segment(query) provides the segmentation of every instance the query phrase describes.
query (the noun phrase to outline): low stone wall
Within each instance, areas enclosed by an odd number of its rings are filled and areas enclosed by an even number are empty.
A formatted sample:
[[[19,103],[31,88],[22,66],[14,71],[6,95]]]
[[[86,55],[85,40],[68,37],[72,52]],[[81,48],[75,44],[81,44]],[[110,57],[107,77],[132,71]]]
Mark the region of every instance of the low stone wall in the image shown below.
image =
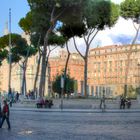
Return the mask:
[[[99,109],[100,107],[100,100],[98,99],[64,99],[63,102],[63,108],[66,109]],[[120,101],[118,100],[105,100],[107,110],[108,109],[119,109],[120,107]],[[25,99],[20,102],[20,105],[21,103],[24,107],[28,106],[27,107],[31,106],[36,107],[36,103],[37,101],[35,100]],[[53,99],[53,104],[55,104],[51,107],[57,109],[60,108],[61,108],[61,99]],[[140,102],[137,101],[139,100],[134,100],[130,101],[132,102],[131,108],[134,109],[140,109]]]
[[[63,108],[66,109],[99,109],[100,107],[100,100],[94,100],[82,99],[80,100],[64,100],[63,103]],[[105,102],[107,110],[108,109],[119,109],[120,107],[120,101],[116,100],[106,100]],[[136,100],[131,101],[132,103],[131,108],[134,109],[140,109],[140,103]],[[61,106],[61,102],[58,102],[57,100],[57,108],[60,108]],[[54,103],[55,105],[55,102]]]

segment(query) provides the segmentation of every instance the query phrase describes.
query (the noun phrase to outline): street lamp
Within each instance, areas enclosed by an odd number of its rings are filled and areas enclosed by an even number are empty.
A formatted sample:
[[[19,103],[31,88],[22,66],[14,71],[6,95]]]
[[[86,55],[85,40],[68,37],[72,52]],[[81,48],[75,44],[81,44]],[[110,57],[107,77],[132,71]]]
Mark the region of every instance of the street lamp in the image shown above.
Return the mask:
[[[61,111],[63,108],[63,100],[64,88],[64,76],[62,74],[61,79]]]
[[[8,88],[8,94],[11,94],[11,9],[9,9],[9,75]]]

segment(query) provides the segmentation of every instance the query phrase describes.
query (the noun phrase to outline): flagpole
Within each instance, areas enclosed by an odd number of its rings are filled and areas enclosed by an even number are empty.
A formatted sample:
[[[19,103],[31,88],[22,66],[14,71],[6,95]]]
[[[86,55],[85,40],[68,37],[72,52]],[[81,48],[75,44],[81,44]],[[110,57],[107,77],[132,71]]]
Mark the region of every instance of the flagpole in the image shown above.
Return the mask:
[[[9,75],[8,88],[8,94],[12,93],[11,92],[11,8],[9,8]]]

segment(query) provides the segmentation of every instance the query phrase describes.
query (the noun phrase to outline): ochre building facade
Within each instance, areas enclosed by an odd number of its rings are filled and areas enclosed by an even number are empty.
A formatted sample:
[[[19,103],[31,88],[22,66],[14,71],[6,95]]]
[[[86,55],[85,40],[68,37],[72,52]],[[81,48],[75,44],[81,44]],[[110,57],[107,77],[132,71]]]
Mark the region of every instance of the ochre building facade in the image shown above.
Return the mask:
[[[89,55],[88,62],[88,84],[90,88],[90,94],[94,94],[94,96],[100,96],[101,93],[103,89],[104,89],[107,95],[110,96],[116,96],[121,94],[124,93],[124,85],[132,86],[135,87],[139,86],[140,82],[140,56],[140,45],[132,45],[134,46],[128,45],[119,46],[117,45],[112,45],[114,46],[109,46],[98,48],[97,48],[90,50]]]
[[[83,80],[84,67],[84,63],[82,58],[76,53],[71,53],[68,63],[67,73],[69,74],[71,78],[75,78],[74,79],[77,83],[77,89],[76,93],[80,93],[81,92],[82,84],[81,84]],[[52,83],[55,79],[56,75],[59,74],[63,73],[63,71],[64,71],[67,59],[67,52],[65,51],[61,51],[59,55],[57,57],[53,57],[49,59],[50,73],[50,82]]]

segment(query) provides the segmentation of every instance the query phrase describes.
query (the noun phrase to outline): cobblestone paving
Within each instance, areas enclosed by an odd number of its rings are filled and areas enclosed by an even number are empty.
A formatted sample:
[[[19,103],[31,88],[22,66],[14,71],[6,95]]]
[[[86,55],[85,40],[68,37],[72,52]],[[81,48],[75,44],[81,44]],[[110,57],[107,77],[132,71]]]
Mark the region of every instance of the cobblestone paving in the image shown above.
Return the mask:
[[[140,113],[87,113],[55,112],[40,112],[18,111],[12,111],[11,113],[11,117],[10,117],[12,129],[9,131],[5,122],[4,127],[0,129],[0,140],[140,140]]]

